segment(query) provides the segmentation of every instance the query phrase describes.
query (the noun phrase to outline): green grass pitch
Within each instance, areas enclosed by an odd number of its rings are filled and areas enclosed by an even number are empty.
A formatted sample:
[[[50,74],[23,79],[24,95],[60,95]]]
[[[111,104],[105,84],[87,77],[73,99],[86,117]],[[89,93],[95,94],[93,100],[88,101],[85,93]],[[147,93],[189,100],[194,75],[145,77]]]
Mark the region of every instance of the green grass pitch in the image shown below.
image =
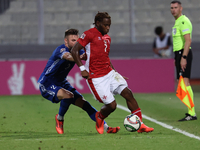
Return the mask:
[[[116,134],[109,134],[105,133],[101,135],[97,133],[95,126],[95,122],[92,121],[84,111],[79,108],[72,105],[65,116],[64,129],[64,134],[62,135],[57,134],[55,127],[55,122],[54,117],[58,112],[59,104],[54,104],[38,95],[32,95],[28,96],[0,96],[0,149],[5,150],[56,150],[54,149],[60,150],[110,150],[128,150],[132,149],[137,150],[189,150],[187,149],[196,150],[200,148],[200,140],[195,139],[165,128],[148,120],[143,119],[144,124],[155,128],[154,132],[150,133],[144,133],[140,134],[136,132],[128,132],[123,126],[123,119],[130,113],[118,108],[106,120],[109,126],[120,126],[121,130]],[[186,107],[175,95],[175,93],[161,93],[157,94],[134,94],[142,110],[142,113],[159,121],[188,132],[197,136],[200,137],[200,118],[196,121],[184,122],[177,122],[177,120],[182,118],[187,111]],[[98,111],[101,107],[103,105],[94,100],[92,94],[84,94],[85,99],[89,101]],[[194,94],[197,117],[200,117],[200,93],[196,91]],[[119,96],[116,96],[117,103],[121,105],[126,106],[125,100]]]

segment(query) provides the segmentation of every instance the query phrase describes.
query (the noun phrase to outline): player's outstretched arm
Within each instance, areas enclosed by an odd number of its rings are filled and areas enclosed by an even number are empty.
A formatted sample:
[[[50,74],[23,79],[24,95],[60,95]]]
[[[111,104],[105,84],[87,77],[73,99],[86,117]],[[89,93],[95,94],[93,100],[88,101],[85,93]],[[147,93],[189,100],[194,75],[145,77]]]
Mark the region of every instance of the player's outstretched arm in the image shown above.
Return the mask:
[[[79,51],[84,48],[81,44],[77,42],[74,46],[71,51],[72,57],[73,57],[75,62],[78,66],[80,68],[82,77],[86,79],[89,79],[89,74],[86,70],[81,61],[80,54],[79,56]]]
[[[73,57],[72,56],[69,52],[68,52],[64,53],[64,54],[62,58],[67,60],[70,61],[74,61]]]
[[[74,61],[73,57],[72,57],[71,53],[67,52],[65,53],[64,54],[62,58],[67,60],[70,61]],[[80,56],[81,61],[82,60],[86,60],[86,58],[87,58],[85,53],[81,55]]]
[[[79,67],[83,65],[81,61],[79,51],[84,48],[82,45],[77,42],[76,43],[73,47],[71,51],[72,57],[73,57],[75,62],[78,66]]]

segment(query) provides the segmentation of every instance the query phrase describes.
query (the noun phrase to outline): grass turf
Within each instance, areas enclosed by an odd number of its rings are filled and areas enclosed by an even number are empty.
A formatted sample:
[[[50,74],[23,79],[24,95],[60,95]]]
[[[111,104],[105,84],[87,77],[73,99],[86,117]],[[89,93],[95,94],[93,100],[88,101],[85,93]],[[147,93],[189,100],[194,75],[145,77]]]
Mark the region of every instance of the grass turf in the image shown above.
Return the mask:
[[[193,149],[199,149],[200,141],[196,139],[188,137],[184,135],[168,129],[166,129],[150,121],[143,119],[144,123],[149,126],[154,127],[155,131],[151,133],[145,133],[139,134],[136,132],[132,133],[125,130],[123,126],[123,120],[129,113],[120,109],[116,109],[106,120],[110,126],[120,126],[121,130],[116,134],[110,134],[104,133],[103,135],[99,135],[95,129],[95,124],[84,111],[72,105],[65,116],[64,131],[66,132],[62,135],[57,134],[55,130],[55,122],[54,118],[59,108],[59,104],[53,104],[47,100],[38,95],[31,95],[29,96],[1,96],[0,99],[0,145],[1,149],[8,150],[12,149],[19,150],[35,149],[46,150],[56,149],[79,150],[86,150],[90,149],[97,150],[119,150],[123,149],[146,150],[157,150],[180,149],[184,150]],[[175,93],[160,93],[158,94],[134,94],[142,110],[142,113],[157,120],[168,124],[196,135],[200,137],[200,121],[181,122],[177,122],[178,119],[182,118],[187,111],[186,107],[175,95]],[[98,111],[101,108],[102,104],[96,102],[91,94],[84,94],[85,99],[89,101]],[[200,114],[200,93],[195,92],[195,106],[197,115]],[[119,96],[116,96],[117,103],[121,105],[126,106],[125,100]]]

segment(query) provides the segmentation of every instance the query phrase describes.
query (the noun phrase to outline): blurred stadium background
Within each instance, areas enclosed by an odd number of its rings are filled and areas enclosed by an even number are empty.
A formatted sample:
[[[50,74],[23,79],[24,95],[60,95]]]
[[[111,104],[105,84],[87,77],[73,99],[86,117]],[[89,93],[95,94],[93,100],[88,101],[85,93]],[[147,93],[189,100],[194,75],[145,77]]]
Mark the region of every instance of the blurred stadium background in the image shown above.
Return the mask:
[[[49,58],[54,48],[63,43],[64,31],[69,28],[79,28],[80,34],[91,27],[94,17],[98,11],[106,11],[111,15],[112,23],[109,34],[112,40],[111,52],[110,54],[111,58],[117,57],[130,58],[153,58],[152,43],[155,36],[154,32],[154,28],[159,25],[163,26],[165,32],[171,33],[171,29],[174,23],[174,19],[170,12],[170,4],[171,0],[0,0],[0,59],[5,60],[14,59],[18,58],[23,59]],[[200,39],[200,0],[181,0],[183,7],[183,13],[188,16],[193,24],[193,35],[192,39],[193,41],[192,45],[194,57],[192,74],[192,78],[200,78],[200,70],[197,68],[199,63],[198,58],[200,55],[199,49]]]

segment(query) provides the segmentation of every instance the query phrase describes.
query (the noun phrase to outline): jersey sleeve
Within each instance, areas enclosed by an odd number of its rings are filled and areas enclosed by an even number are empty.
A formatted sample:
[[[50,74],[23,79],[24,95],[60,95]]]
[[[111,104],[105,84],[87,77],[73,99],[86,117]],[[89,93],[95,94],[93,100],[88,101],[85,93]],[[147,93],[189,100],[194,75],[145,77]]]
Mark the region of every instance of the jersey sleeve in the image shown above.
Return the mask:
[[[77,41],[84,47],[89,43],[91,42],[92,38],[92,33],[91,35],[89,31],[85,31]]]
[[[190,28],[189,23],[188,21],[182,21],[180,25],[180,28],[182,35],[188,34],[192,34],[190,33],[192,32]]]
[[[60,47],[62,48],[58,47],[56,50],[56,56],[61,59],[62,59],[64,54],[68,52],[69,54],[69,52],[66,48]]]

